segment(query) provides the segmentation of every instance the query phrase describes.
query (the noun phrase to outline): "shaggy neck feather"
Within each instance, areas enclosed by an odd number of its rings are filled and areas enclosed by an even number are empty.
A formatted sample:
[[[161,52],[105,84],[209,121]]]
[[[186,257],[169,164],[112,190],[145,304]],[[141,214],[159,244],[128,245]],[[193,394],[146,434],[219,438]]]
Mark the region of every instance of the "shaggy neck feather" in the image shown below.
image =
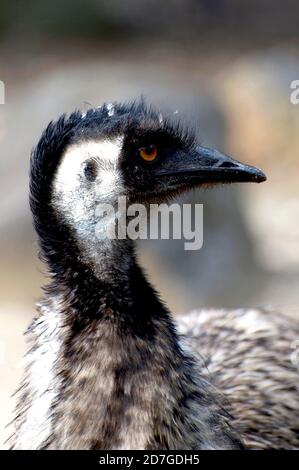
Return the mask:
[[[173,324],[168,313],[145,278],[135,259],[134,252],[129,244],[124,250],[131,257],[125,275],[119,264],[111,265],[111,275],[102,279],[86,265],[77,266],[75,271],[70,267],[56,277],[48,288],[46,298],[40,305],[40,317],[32,324],[30,336],[34,351],[31,355],[23,401],[28,404],[28,392],[32,400],[21,414],[13,448],[85,449],[203,449],[240,447],[240,443],[230,432],[223,414],[223,409],[209,384],[202,377],[191,356],[181,350]]]

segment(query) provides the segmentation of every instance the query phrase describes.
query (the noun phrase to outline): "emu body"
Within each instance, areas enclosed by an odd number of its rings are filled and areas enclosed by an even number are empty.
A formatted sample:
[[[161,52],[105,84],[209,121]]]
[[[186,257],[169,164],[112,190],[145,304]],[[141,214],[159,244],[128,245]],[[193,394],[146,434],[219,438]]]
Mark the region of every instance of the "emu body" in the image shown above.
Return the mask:
[[[226,409],[235,419],[234,424],[240,435],[246,448],[255,449],[286,449],[290,450],[299,448],[299,386],[298,382],[299,366],[295,349],[299,336],[299,325],[297,321],[280,313],[258,309],[219,310],[194,311],[185,316],[177,317],[178,332],[184,336],[190,349],[204,358],[206,367],[201,370],[205,376],[226,398]]]
[[[218,152],[198,146],[193,135],[168,121],[162,121],[159,114],[141,104],[105,106],[82,115],[78,111],[49,125],[33,153],[31,161],[30,202],[42,256],[48,267],[50,278],[43,298],[38,306],[38,315],[27,332],[30,345],[26,373],[20,390],[11,447],[19,449],[241,449],[245,440],[247,446],[271,447],[271,433],[264,431],[258,419],[250,427],[248,417],[234,402],[237,392],[230,395],[228,381],[221,381],[224,369],[233,375],[238,391],[239,370],[234,362],[227,363],[218,316],[215,320],[216,335],[212,322],[203,322],[201,314],[195,317],[185,332],[203,325],[189,345],[195,350],[210,357],[211,370],[215,372],[210,378],[203,358],[195,358],[186,341],[179,337],[170,314],[146,279],[136,259],[133,242],[129,240],[101,240],[96,235],[96,205],[100,202],[115,205],[118,196],[125,196],[129,202],[147,203],[165,201],[190,188],[213,182],[261,182],[266,178],[258,169],[241,164]],[[295,428],[291,440],[297,446],[298,434]],[[274,442],[275,447],[284,446],[281,438]],[[239,340],[227,336],[227,345]],[[234,323],[242,321],[234,316],[231,328],[234,333]],[[250,396],[250,379],[246,384]],[[298,414],[297,400],[293,410]]]

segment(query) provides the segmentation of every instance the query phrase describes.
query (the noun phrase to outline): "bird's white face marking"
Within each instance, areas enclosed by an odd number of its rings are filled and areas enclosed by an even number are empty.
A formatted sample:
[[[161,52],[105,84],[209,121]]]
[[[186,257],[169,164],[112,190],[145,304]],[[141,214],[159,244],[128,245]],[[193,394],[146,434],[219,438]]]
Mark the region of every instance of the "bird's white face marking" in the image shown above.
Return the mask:
[[[106,140],[95,142],[84,142],[73,145],[68,148],[63,156],[54,180],[53,191],[53,202],[54,206],[59,212],[74,227],[87,226],[93,219],[93,215],[91,218],[91,210],[94,214],[96,203],[105,202],[113,203],[115,198],[119,195],[122,189],[121,175],[118,169],[118,161],[124,138],[120,137],[112,141]],[[90,182],[85,176],[84,169],[88,161],[93,161],[95,165],[96,176],[94,181]]]
[[[125,193],[120,172],[118,168],[118,163],[124,137],[119,137],[113,140],[83,142],[69,146],[62,157],[61,161],[54,179],[53,188],[53,206],[59,217],[67,223],[73,230],[84,251],[89,253],[89,259],[96,256],[96,250],[95,229],[97,222],[96,209],[100,203],[115,204],[119,195]],[[95,168],[95,176],[92,181],[88,180],[85,173],[86,163],[93,161]]]

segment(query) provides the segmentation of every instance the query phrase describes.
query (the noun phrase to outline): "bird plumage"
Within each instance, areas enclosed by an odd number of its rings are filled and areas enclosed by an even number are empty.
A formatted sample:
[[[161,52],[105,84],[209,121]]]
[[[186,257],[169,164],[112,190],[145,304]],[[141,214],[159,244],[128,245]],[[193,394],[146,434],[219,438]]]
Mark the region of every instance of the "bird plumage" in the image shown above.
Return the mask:
[[[52,449],[243,449],[243,441],[251,443],[249,436],[262,430],[242,430],[243,422],[225,390],[221,390],[221,360],[217,363],[222,346],[211,325],[203,335],[194,340],[195,349],[212,357],[216,372],[211,381],[205,364],[201,359],[195,360],[192,352],[178,336],[171,316],[146,278],[136,259],[133,241],[128,239],[102,240],[96,233],[96,207],[99,202],[115,205],[118,196],[126,196],[129,202],[165,201],[190,188],[210,182],[263,181],[265,176],[258,170],[235,161],[217,152],[197,146],[194,135],[177,124],[161,119],[160,114],[142,103],[105,105],[84,114],[76,112],[49,125],[32,154],[30,180],[30,204],[43,258],[49,269],[49,281],[37,309],[39,314],[26,333],[30,344],[27,369],[20,391],[11,444],[13,448]],[[141,161],[139,150],[154,145],[159,157],[154,164]],[[232,371],[238,379],[237,362]],[[218,336],[222,334],[216,321]],[[235,335],[228,339],[238,341]]]
[[[136,265],[131,273],[136,288],[124,290],[121,285],[93,286],[81,295],[79,289],[54,286],[55,294],[48,291],[47,299],[39,305],[40,315],[33,323],[28,334],[33,348],[28,356],[29,366],[21,392],[19,403],[20,414],[15,423],[14,448],[77,449],[135,448],[155,449],[240,448],[241,444],[233,428],[233,420],[225,410],[220,394],[203,376],[192,356],[181,349],[175,329],[167,311],[160,302]],[[118,297],[113,294],[113,288],[122,294]]]
[[[198,353],[205,364],[206,377],[224,394],[227,400],[227,410],[236,418],[236,425],[246,447],[253,449],[299,449],[299,402],[298,398],[299,386],[298,382],[299,366],[294,348],[298,346],[299,326],[297,321],[280,313],[259,309],[212,309],[191,312],[187,315],[177,317],[178,332],[183,335],[191,350]]]

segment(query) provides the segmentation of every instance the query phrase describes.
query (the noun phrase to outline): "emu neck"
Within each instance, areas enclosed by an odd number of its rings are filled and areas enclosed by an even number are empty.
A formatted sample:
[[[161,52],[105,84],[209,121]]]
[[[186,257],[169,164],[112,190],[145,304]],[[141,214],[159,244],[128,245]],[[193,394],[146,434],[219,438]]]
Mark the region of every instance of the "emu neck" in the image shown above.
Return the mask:
[[[40,306],[40,316],[31,327],[32,352],[30,358],[31,362],[26,380],[27,387],[20,401],[23,408],[17,426],[14,448],[53,449],[162,449],[239,448],[240,444],[232,435],[223,418],[223,407],[217,403],[212,390],[201,375],[192,358],[181,350],[173,324],[168,313],[147,281],[136,262],[133,250],[125,278],[120,268],[112,268],[111,275],[102,280],[85,267],[75,272],[66,271],[63,277],[57,278],[47,290],[47,296]]]
[[[38,441],[40,448],[59,449],[127,449],[169,447],[163,432],[159,434],[164,412],[176,402],[173,396],[177,380],[183,371],[183,357],[178,344],[176,333],[168,313],[145,278],[136,261],[133,246],[125,242],[118,258],[112,250],[108,253],[103,267],[106,271],[101,278],[101,265],[97,265],[97,274],[86,265],[66,270],[48,289],[47,297],[41,306],[41,317],[32,329],[35,346],[34,359],[36,372],[41,355],[44,351],[45,342],[56,346],[51,352],[51,368],[47,370],[47,382],[41,391],[38,381],[34,382],[35,396],[43,396],[39,411],[29,410],[27,424],[22,433],[29,435],[28,441]],[[169,368],[175,372],[172,378],[169,373]],[[108,259],[111,264],[107,272]],[[126,255],[126,265],[122,264]]]
[[[123,330],[137,332],[142,335],[148,334],[153,320],[166,318],[171,325],[168,312],[159,299],[156,293],[146,279],[136,259],[134,246],[131,240],[109,240],[109,244],[97,242],[93,245],[89,255],[84,254],[84,264],[80,261],[75,264],[68,266],[51,287],[50,290],[54,295],[59,294],[65,299],[65,305],[71,308],[73,313],[70,315],[68,307],[66,315],[78,328],[86,326],[91,320],[104,321],[111,321]]]
[[[177,344],[176,335],[167,313],[151,291],[141,274],[133,269],[131,276],[136,279],[136,285],[127,287],[125,291],[114,292],[102,290],[93,301],[94,311],[90,311],[89,319],[79,320],[78,316],[69,324],[67,341],[63,346],[64,351],[60,359],[60,368],[65,367],[66,358],[69,363],[63,380],[67,384],[56,408],[56,413],[60,417],[55,424],[54,438],[48,448],[128,449],[149,448],[156,446],[155,421],[159,430],[160,408],[167,406],[162,397],[167,396],[167,401],[172,402],[173,389],[175,385],[173,379],[169,380],[165,374],[169,367],[179,371],[182,367],[182,356]],[[157,414],[153,415],[153,409],[157,409]]]

